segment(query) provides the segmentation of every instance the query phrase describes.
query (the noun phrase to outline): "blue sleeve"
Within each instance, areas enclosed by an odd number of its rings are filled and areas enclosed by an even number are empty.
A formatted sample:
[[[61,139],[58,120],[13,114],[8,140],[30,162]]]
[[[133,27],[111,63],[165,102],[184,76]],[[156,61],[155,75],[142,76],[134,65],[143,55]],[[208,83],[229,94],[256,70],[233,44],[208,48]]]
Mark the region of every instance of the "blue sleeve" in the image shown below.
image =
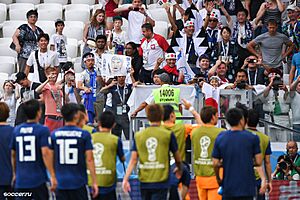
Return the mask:
[[[51,137],[50,146],[49,144],[50,149],[54,150],[55,138],[55,132],[56,131],[52,132],[50,136]]]
[[[97,131],[97,129],[95,127],[92,131],[92,133],[96,133]]]
[[[294,54],[292,58],[292,66],[295,66],[296,68],[296,54]]]
[[[270,144],[270,140],[269,142],[265,152],[265,155],[271,155],[272,153],[272,152]]]
[[[172,131],[171,135],[169,149],[172,153],[176,153],[178,150],[178,146],[175,135],[174,135]]]
[[[253,156],[255,156],[257,154],[261,153],[259,139],[260,138],[256,135],[254,135],[253,146],[253,151],[254,155]]]
[[[11,138],[10,145],[10,149],[15,150],[16,150],[16,142],[15,137],[16,139],[14,132],[13,133],[13,134]]]
[[[89,132],[85,131],[83,132],[85,135],[86,144],[85,142],[86,146],[85,144],[85,149],[86,151],[89,150],[93,150],[93,147],[91,135]]]
[[[119,137],[117,147],[117,154],[119,158],[120,162],[121,160],[121,159],[124,155],[123,147],[121,139]]]
[[[214,146],[212,154],[212,157],[217,159],[221,159],[221,152],[219,146],[220,138],[219,140],[220,133],[219,136],[217,136]]]
[[[131,151],[137,151],[136,142],[134,138],[132,146]]]
[[[41,148],[43,147],[47,147],[45,146],[49,147],[50,145],[49,139],[50,137],[50,132],[48,128],[47,127],[43,127],[41,130],[40,137],[40,146]]]

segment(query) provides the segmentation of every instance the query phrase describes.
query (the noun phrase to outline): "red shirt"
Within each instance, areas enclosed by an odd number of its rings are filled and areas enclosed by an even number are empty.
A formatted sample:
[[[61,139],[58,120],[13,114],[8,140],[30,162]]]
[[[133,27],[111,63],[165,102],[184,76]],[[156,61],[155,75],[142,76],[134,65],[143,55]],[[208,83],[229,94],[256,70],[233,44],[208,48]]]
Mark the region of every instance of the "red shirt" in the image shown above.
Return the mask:
[[[118,15],[113,11],[113,10],[117,8],[118,6],[113,0],[109,0],[106,4],[105,7],[105,11],[106,17],[113,17]]]
[[[167,65],[163,67],[163,70],[167,72],[169,74],[176,75],[174,76],[179,76],[179,71],[178,71],[176,66],[172,67],[171,67]]]

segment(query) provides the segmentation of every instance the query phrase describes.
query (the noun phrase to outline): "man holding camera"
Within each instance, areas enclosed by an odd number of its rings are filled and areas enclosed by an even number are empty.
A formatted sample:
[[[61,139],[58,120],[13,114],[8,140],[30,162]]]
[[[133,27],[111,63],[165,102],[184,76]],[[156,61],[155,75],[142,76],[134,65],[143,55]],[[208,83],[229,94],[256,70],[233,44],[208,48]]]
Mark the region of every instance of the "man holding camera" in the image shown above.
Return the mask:
[[[283,180],[300,180],[300,156],[298,152],[297,142],[293,141],[289,141],[286,146],[287,152],[287,154],[279,156],[277,160],[278,162],[275,170],[272,176],[274,178],[272,179]]]
[[[289,105],[285,101],[288,96],[288,90],[287,86],[283,83],[282,76],[280,69],[271,69],[271,70],[268,76],[269,80],[269,83],[265,89],[261,98],[263,105],[263,109],[265,113],[265,119],[273,123],[278,124],[285,127],[290,127],[289,118]],[[287,132],[272,126],[269,126],[269,135],[272,142],[279,141],[287,141],[290,139],[290,135]]]
[[[266,79],[264,72],[265,70],[262,66],[261,68],[262,62],[261,64],[261,59],[259,59],[254,55],[250,55],[249,57],[245,59],[243,66],[241,68],[246,70],[248,77],[248,84],[252,86],[259,85],[265,85],[265,77]],[[254,99],[253,103],[253,107],[258,113],[260,118],[264,119],[263,104],[261,100],[259,99]]]

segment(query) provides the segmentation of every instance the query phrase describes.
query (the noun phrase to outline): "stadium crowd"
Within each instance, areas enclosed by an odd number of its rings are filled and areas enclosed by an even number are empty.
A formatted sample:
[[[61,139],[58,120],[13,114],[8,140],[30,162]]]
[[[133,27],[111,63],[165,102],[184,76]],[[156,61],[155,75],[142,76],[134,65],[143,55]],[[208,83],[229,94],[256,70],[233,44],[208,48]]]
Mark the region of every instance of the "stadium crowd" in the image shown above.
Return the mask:
[[[3,83],[3,90],[0,97],[0,143],[3,147],[0,151],[0,178],[0,200],[5,192],[32,192],[34,199],[45,199],[49,197],[48,188],[60,199],[87,199],[91,196],[96,199],[116,199],[116,159],[110,159],[118,157],[121,162],[125,161],[121,138],[128,141],[132,133],[134,137],[130,160],[122,184],[124,192],[131,192],[129,178],[138,161],[141,195],[143,199],[186,199],[191,177],[185,154],[186,140],[190,139],[193,151],[193,160],[199,199],[265,199],[264,194],[272,190],[272,179],[285,180],[300,180],[300,158],[296,141],[300,142],[300,133],[291,133],[275,126],[269,126],[268,136],[258,131],[262,119],[300,132],[300,21],[300,0],[265,0],[205,0],[159,1],[149,5],[141,0],[123,1],[116,0],[94,1],[95,5],[102,4],[87,15],[91,17],[82,29],[79,58],[70,57],[69,42],[74,39],[65,34],[67,20],[60,18],[54,20],[55,34],[49,34],[38,26],[39,17],[44,14],[42,9],[31,9],[26,12],[27,23],[20,25],[11,36],[12,42],[9,48],[16,52],[17,66]],[[194,87],[196,99],[201,92],[204,96],[204,107],[198,113],[189,101],[182,99],[181,93],[185,85]],[[220,95],[220,90],[252,92],[253,98],[249,109],[230,98]],[[287,142],[287,153],[279,157],[276,169],[272,174],[270,160],[271,151],[270,142]],[[154,88],[149,96],[145,96],[140,105],[133,109],[128,105],[134,90],[141,86]],[[150,126],[138,132],[130,133],[130,119],[136,117],[144,108]],[[192,113],[196,124],[187,124],[176,118],[182,116],[184,109]],[[228,129],[225,124],[218,123],[220,115],[225,117]],[[178,183],[182,184],[178,194]]]

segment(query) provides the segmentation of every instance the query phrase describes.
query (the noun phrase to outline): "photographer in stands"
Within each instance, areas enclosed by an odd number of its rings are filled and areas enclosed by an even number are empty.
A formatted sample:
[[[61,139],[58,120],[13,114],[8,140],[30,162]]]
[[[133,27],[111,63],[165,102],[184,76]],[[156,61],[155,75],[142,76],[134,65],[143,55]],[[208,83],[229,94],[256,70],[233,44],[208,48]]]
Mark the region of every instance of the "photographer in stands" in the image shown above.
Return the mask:
[[[289,106],[286,102],[288,95],[288,90],[287,86],[283,83],[281,70],[277,69],[271,69],[269,75],[269,82],[263,93],[263,95],[261,99],[263,103],[263,109],[265,113],[265,119],[273,123],[286,127],[290,127],[289,112]],[[270,129],[269,134],[272,142],[279,141],[284,142],[290,140],[290,134],[283,130],[279,128],[273,126],[269,126]]]
[[[278,162],[275,170],[273,174],[272,175],[273,179],[282,180],[300,180],[300,153],[299,155],[298,150],[297,143],[294,141],[289,141],[286,146],[287,151],[285,155],[283,155],[279,156],[277,160]]]

